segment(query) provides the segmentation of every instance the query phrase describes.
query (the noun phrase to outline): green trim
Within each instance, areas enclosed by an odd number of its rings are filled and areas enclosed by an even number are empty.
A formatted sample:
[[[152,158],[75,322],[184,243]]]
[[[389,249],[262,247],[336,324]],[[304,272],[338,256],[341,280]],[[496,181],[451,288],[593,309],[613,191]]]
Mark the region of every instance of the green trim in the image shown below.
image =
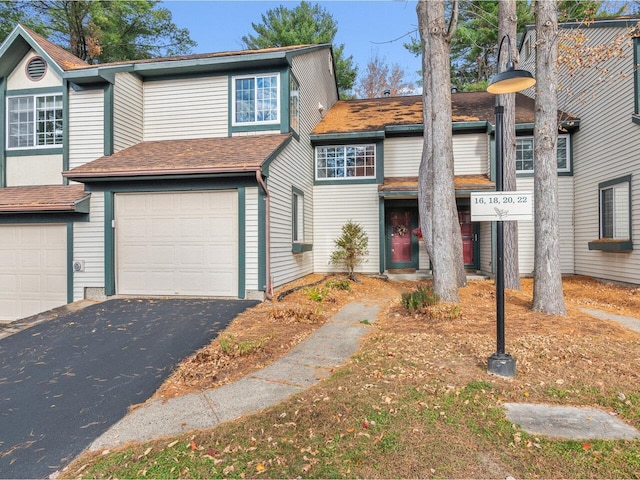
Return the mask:
[[[640,124],[640,115],[634,114],[632,114],[632,122],[638,124]]]
[[[6,213],[0,214],[0,224],[18,224],[41,223],[56,223],[79,222],[90,222],[89,213],[52,212],[53,213]]]
[[[385,227],[386,229],[385,220],[385,203],[384,198],[379,198],[378,208],[379,212],[379,233],[378,231],[379,239],[379,272],[380,274],[384,273],[385,269],[386,259],[386,242]]]
[[[350,143],[354,142],[359,144],[366,143],[370,143],[379,139],[385,139],[385,131],[374,131],[372,132],[337,133],[331,134],[318,134],[310,135],[311,144],[315,146],[332,145]]]
[[[611,252],[628,252],[633,250],[633,242],[630,240],[613,240],[609,241],[603,242],[596,241],[588,242],[588,250],[597,250]]]
[[[63,79],[63,84],[64,88],[62,93],[63,97],[63,129],[62,152],[62,171],[69,171],[69,102],[68,83],[66,79]],[[63,177],[63,184],[67,186],[69,182],[67,178]]]
[[[113,227],[115,219],[115,213],[114,196],[113,192],[104,192],[104,255],[105,295],[110,296],[116,294],[115,271],[115,230]]]
[[[328,185],[343,185],[366,184],[380,184],[381,182],[376,178],[369,178],[365,179],[356,179],[334,180],[315,180],[313,184],[317,186]]]
[[[376,183],[380,184],[384,184],[384,145],[383,141],[379,141],[375,143],[376,155]]]
[[[313,146],[313,165],[314,185],[318,186],[325,185],[342,185],[365,184],[382,184],[384,181],[384,144],[382,140],[372,142],[356,142],[335,144],[329,143]],[[372,143],[375,148],[375,153],[376,157],[375,162],[376,174],[375,178],[371,177],[364,178],[356,177],[346,177],[340,178],[332,177],[328,179],[318,179],[316,176],[316,168],[317,148],[321,148],[325,146],[336,146],[371,145]]]
[[[407,125],[391,125],[385,126],[385,132],[390,135],[401,135],[412,134],[423,135],[424,131],[424,124],[409,124]]]
[[[417,202],[416,200],[401,201],[392,202],[385,205],[384,229],[385,241],[385,253],[387,260],[385,263],[385,270],[394,269],[414,268],[419,269],[419,240],[412,232],[419,224],[419,214]],[[412,221],[408,233],[411,237],[411,262],[392,262],[391,248],[392,246],[391,235],[392,233],[390,215],[392,210],[410,210],[412,215]]]
[[[5,147],[7,143],[6,138],[6,117],[7,113],[6,106],[6,77],[0,78],[0,106],[1,110],[0,117],[0,137],[2,140],[2,144],[3,148],[0,148],[0,188],[6,187],[6,149]]]
[[[114,149],[114,89],[112,84],[107,84],[104,88],[104,92],[103,99],[104,105],[103,132],[104,130],[103,139],[104,145],[103,147],[105,156],[113,155]]]
[[[256,186],[255,172],[238,175],[222,175],[197,178],[193,175],[178,176],[170,178],[165,176],[149,177],[113,178],[109,181],[90,179],[74,179],[85,183],[85,191],[92,192],[109,191],[117,193],[128,192],[155,192],[166,191],[234,189],[239,187]]]
[[[291,128],[290,123],[290,81],[291,71],[287,68],[280,73],[280,117],[280,132],[285,133],[290,132]]]
[[[258,291],[266,291],[266,256],[268,253],[266,250],[266,195],[262,188],[258,188],[258,193]]]
[[[28,96],[32,95],[37,96],[41,96],[53,94],[64,94],[64,89],[62,85],[60,86],[51,87],[31,88],[25,89],[7,90],[5,93],[7,97],[18,96]]]
[[[5,61],[4,55],[12,49],[15,53],[10,57],[11,63],[1,70],[3,74],[6,70],[5,69],[13,70],[20,62],[30,49],[35,50],[37,54],[47,61],[48,67],[51,66],[61,78],[64,74],[60,66],[42,49],[38,43],[33,40],[29,34],[25,31],[21,25],[17,25],[2,45],[3,49],[0,49],[0,57]],[[15,45],[18,38],[21,40],[20,45]]]
[[[73,243],[74,235],[74,226],[73,222],[67,222],[67,260],[66,264],[67,274],[67,303],[72,303],[74,300],[73,296],[74,284],[73,259],[74,255]]]
[[[490,123],[487,121],[470,121],[468,122],[452,122],[452,129],[453,133],[470,133],[474,132],[481,133],[486,133],[489,129]]]
[[[292,250],[291,250],[293,254],[298,254],[311,251],[313,250],[313,244],[311,243],[299,242],[293,242],[292,245]]]
[[[64,155],[64,136],[63,139],[63,145],[58,147],[48,148],[44,148],[32,147],[29,149],[5,150],[6,157],[38,156],[39,155]]]
[[[265,176],[269,177],[269,170],[272,162],[278,158],[278,157],[290,143],[293,137],[289,137],[275,150],[264,160],[261,169],[261,173]]]
[[[238,297],[242,299],[246,298],[246,192],[244,187],[239,187],[237,191],[238,193]]]
[[[636,115],[640,114],[640,74],[638,65],[640,61],[640,37],[636,37],[633,39],[634,43],[633,47],[634,69],[634,113],[637,114],[632,116],[632,120],[637,123],[640,123],[640,119]]]

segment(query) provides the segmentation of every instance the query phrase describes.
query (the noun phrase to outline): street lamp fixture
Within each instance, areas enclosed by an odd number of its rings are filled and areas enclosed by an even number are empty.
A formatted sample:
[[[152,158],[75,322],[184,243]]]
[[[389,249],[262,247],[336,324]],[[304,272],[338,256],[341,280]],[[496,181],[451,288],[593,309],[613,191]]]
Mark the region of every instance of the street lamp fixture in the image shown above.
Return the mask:
[[[514,377],[516,372],[516,361],[510,354],[505,353],[504,292],[504,224],[500,219],[496,224],[496,248],[497,252],[496,265],[496,310],[497,344],[496,352],[488,358],[488,372],[503,377]],[[511,45],[509,36],[505,35],[501,40],[498,51],[496,74],[491,79],[486,91],[497,95],[502,94],[515,93],[533,86],[536,82],[535,78],[528,71],[516,69],[511,57]],[[500,104],[499,96],[495,108],[496,177],[496,191],[504,192],[503,173],[503,154],[504,150],[503,131],[503,125],[504,107]],[[500,73],[500,54],[505,38],[508,43],[508,59],[505,71]]]

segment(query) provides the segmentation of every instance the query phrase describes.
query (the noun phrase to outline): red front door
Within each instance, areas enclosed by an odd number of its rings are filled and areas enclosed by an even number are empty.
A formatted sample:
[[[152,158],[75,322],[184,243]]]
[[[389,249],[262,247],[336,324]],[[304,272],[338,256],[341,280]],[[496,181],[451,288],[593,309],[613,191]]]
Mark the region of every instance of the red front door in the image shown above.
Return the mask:
[[[395,264],[402,263],[411,263],[412,259],[412,215],[410,211],[406,210],[393,210],[390,215],[391,237],[391,262]]]
[[[464,265],[467,266],[475,265],[474,251],[475,249],[475,237],[474,226],[471,220],[471,215],[469,207],[459,207],[458,214],[461,231],[463,250],[463,257]]]

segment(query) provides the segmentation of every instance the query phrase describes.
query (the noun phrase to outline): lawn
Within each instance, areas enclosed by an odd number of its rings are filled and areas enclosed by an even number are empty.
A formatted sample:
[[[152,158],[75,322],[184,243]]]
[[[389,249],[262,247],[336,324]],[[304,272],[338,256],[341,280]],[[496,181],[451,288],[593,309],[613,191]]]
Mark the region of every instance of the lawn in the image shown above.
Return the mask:
[[[163,398],[219,386],[273,361],[294,346],[349,300],[376,302],[383,307],[356,355],[320,384],[262,412],[221,425],[217,428],[80,456],[57,478],[507,478],[638,478],[640,474],[640,441],[571,441],[532,436],[506,420],[503,402],[524,402],[597,407],[640,429],[640,398],[638,371],[640,360],[640,334],[583,313],[580,308],[599,309],[617,314],[640,315],[640,288],[617,286],[581,277],[566,277],[564,283],[567,317],[531,313],[532,281],[524,278],[522,291],[506,291],[506,349],[517,361],[517,376],[509,380],[487,374],[487,357],[495,351],[495,287],[491,280],[474,281],[460,290],[460,305],[441,304],[416,312],[401,307],[401,294],[414,291],[418,284],[363,277],[346,291],[344,284],[314,275],[287,287],[293,290],[280,300],[268,301],[238,318],[223,336],[183,363],[155,396]]]

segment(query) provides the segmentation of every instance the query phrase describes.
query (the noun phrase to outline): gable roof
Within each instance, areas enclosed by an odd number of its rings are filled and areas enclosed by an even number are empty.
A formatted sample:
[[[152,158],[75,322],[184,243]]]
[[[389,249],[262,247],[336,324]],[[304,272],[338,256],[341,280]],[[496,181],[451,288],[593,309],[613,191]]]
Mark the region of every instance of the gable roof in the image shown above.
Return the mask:
[[[417,96],[387,97],[372,99],[339,101],[333,105],[319,124],[314,129],[311,135],[336,134],[342,134],[358,132],[371,132],[384,131],[387,127],[419,125],[423,124],[423,116],[422,95]],[[478,122],[495,123],[495,118],[494,108],[496,99],[495,95],[485,92],[452,93],[452,123]],[[516,96],[516,124],[532,124],[535,120],[535,100],[519,92]],[[559,112],[559,119],[575,119],[577,118],[563,112]]]
[[[235,137],[203,138],[197,139],[150,141],[142,142],[113,154],[90,162],[63,173],[64,177],[79,181],[98,181],[102,179],[119,178],[168,176],[189,175],[209,175],[227,173],[244,173],[260,171],[263,165],[274,157],[290,140],[291,134],[272,134]]]
[[[86,213],[83,205],[91,194],[84,191],[84,185],[39,185],[35,186],[16,186],[0,188],[0,213],[27,213],[50,212],[81,212]]]
[[[84,61],[62,48],[56,45],[27,27],[20,26],[42,49],[63,71],[67,71],[82,68],[90,67],[90,64]]]

